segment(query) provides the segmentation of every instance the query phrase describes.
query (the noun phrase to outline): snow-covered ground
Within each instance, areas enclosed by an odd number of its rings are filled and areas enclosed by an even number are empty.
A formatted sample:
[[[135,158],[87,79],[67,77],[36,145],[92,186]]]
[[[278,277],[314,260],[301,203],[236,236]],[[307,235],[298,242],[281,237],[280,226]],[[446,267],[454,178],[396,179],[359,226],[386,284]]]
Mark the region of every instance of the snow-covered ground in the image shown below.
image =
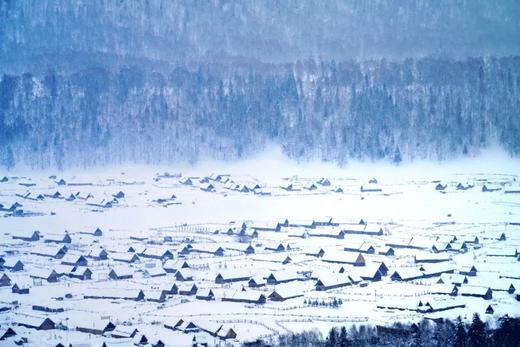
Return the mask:
[[[133,327],[139,331],[133,340],[146,336],[149,342],[177,346],[191,345],[193,336],[212,344],[233,344],[261,337],[312,329],[326,333],[332,326],[356,324],[389,324],[397,320],[412,321],[427,317],[470,318],[474,311],[489,319],[506,314],[518,316],[520,305],[515,296],[520,289],[520,224],[520,195],[510,191],[520,191],[520,162],[495,151],[471,159],[437,164],[416,162],[395,167],[384,163],[352,163],[340,168],[331,164],[315,163],[297,164],[274,152],[231,165],[208,161],[198,166],[124,167],[67,171],[56,173],[23,171],[4,173],[9,180],[0,184],[0,203],[3,207],[0,220],[0,254],[8,266],[19,259],[24,265],[23,271],[4,270],[11,284],[0,288],[0,305],[8,310],[0,313],[1,330],[11,326],[18,335],[8,339],[13,341],[23,336],[33,345],[54,345],[58,342],[100,345],[105,341],[127,345],[130,339],[110,337],[114,333],[106,330],[103,336],[76,330],[112,322],[121,336]],[[73,270],[60,263],[85,255],[93,277],[88,281],[67,276]],[[182,289],[196,285],[198,296],[211,289],[215,300],[207,301],[192,295],[167,294],[158,301],[150,301],[175,284]],[[28,319],[49,317],[60,329],[42,331],[18,326]],[[289,282],[253,288],[247,284],[250,277],[261,282],[273,273]],[[193,280],[181,281],[175,271],[164,274],[161,268],[179,267],[183,260],[191,267],[180,271],[182,276],[192,273]],[[52,269],[63,274],[56,283],[30,277]],[[226,301],[238,297],[257,299],[262,293],[267,300],[261,304]],[[344,284],[338,288],[316,291],[316,282]],[[112,268],[132,276],[128,279],[108,279]],[[40,231],[40,240],[30,242],[15,237]],[[133,252],[140,260],[130,264],[116,260]],[[33,305],[63,309],[63,313],[35,311]],[[63,236],[67,229],[71,244],[45,242]],[[399,282],[394,274],[419,274],[419,278]],[[492,299],[461,295],[484,292],[491,287]],[[91,257],[100,249],[106,250],[109,259],[99,260]],[[30,290],[29,294],[11,293],[15,283]],[[230,283],[215,283],[218,276],[241,279]],[[214,336],[205,329],[220,335],[234,331],[237,339]],[[275,302],[272,293],[297,297]],[[474,266],[477,276],[458,275]],[[65,244],[64,257],[50,257]],[[99,227],[102,236],[89,234]],[[394,255],[380,254],[392,247]],[[243,252],[251,244],[254,254]],[[384,274],[379,282],[372,279],[380,273]],[[458,295],[437,294],[454,290]],[[191,332],[189,321],[200,331]],[[485,314],[490,304],[495,313]],[[190,177],[191,185],[180,183]],[[224,255],[206,254],[220,250]],[[8,211],[15,202],[22,205]],[[170,253],[174,261],[164,262]],[[483,192],[483,187],[498,190]],[[279,244],[287,250],[276,251]],[[73,273],[85,270],[81,265]],[[456,189],[459,183],[466,189]]]

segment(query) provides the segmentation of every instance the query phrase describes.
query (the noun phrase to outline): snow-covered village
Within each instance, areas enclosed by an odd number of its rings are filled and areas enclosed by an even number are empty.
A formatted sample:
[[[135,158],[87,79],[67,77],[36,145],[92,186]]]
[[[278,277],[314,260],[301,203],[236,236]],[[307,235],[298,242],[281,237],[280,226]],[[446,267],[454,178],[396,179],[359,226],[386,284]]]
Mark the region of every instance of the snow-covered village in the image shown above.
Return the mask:
[[[474,313],[493,324],[504,315],[516,316],[520,311],[520,251],[519,176],[515,174],[440,174],[436,180],[431,171],[421,169],[416,177],[398,174],[361,177],[342,176],[306,177],[294,176],[260,181],[251,175],[209,172],[186,175],[180,172],[108,172],[104,174],[5,176],[1,181],[1,302],[2,341],[23,341],[41,346],[69,345],[116,346],[133,344],[156,346],[250,345],[285,334],[316,330],[325,336],[335,326],[370,325],[382,329],[396,321],[412,323],[427,320],[457,319],[471,320]]]

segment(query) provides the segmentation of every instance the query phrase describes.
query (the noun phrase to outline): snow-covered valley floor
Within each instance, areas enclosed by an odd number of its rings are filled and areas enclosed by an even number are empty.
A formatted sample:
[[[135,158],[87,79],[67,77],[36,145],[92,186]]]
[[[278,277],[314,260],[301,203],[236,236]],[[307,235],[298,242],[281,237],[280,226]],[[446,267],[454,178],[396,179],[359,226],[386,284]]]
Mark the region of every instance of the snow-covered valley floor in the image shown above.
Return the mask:
[[[490,154],[484,157],[440,164],[415,163],[395,167],[384,164],[351,164],[344,168],[323,164],[294,164],[281,159],[258,158],[230,166],[212,162],[194,167],[123,167],[54,173],[23,171],[5,174],[6,178],[0,185],[0,264],[3,268],[0,283],[1,335],[10,327],[18,334],[1,342],[11,343],[25,337],[31,345],[100,345],[104,342],[122,346],[146,340],[152,345],[191,346],[193,337],[213,345],[230,345],[283,333],[317,329],[324,334],[333,326],[357,324],[387,325],[399,320],[407,322],[428,318],[470,318],[475,311],[493,324],[494,318],[505,314],[519,316],[520,304],[516,297],[520,290],[520,161]]]

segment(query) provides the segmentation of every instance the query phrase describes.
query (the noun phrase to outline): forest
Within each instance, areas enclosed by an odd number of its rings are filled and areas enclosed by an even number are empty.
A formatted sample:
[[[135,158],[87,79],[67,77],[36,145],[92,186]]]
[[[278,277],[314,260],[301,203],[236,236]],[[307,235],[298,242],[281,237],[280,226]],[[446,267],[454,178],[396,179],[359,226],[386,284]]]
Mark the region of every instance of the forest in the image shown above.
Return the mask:
[[[384,58],[394,60],[434,56],[460,59],[479,56],[507,56],[520,54],[518,19],[520,15],[520,2],[513,0],[417,0],[413,1],[391,0],[281,0],[259,1],[224,0],[154,0],[132,1],[110,0],[45,0],[31,1],[1,0],[0,5],[0,65],[8,73],[24,73],[29,66],[34,71],[53,65],[59,70],[72,69],[94,62],[107,65],[153,62],[156,66],[170,63],[238,61],[284,63],[307,59],[342,61],[352,59],[359,61]]]
[[[7,168],[22,165],[34,168],[56,167],[62,168],[125,163],[148,163],[195,162],[207,156],[224,161],[243,158],[259,152],[272,144],[280,146],[285,154],[296,160],[318,159],[343,165],[352,160],[384,160],[396,163],[421,159],[444,160],[461,156],[478,154],[481,149],[498,145],[514,156],[520,154],[520,57],[470,58],[462,60],[434,58],[409,59],[399,62],[377,60],[336,62],[309,60],[280,64],[249,63],[237,64],[186,64],[164,71],[137,65],[122,68],[90,67],[66,74],[50,69],[41,74],[3,74],[0,81],[0,163]]]

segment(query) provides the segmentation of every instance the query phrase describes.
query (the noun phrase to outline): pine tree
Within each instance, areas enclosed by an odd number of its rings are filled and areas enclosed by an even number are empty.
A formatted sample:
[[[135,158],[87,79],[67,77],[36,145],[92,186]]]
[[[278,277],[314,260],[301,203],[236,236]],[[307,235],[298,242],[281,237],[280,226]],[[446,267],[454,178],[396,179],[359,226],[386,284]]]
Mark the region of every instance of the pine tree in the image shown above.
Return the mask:
[[[346,327],[344,326],[342,326],[340,330],[339,341],[339,346],[342,347],[347,347],[350,345],[347,334]]]
[[[411,328],[412,342],[411,346],[416,347],[421,347],[423,346],[422,335],[421,337],[421,332],[418,325],[416,324],[412,324]]]
[[[468,148],[466,143],[464,143],[463,150],[463,155],[467,155],[468,153]]]
[[[399,146],[397,146],[395,152],[394,151],[393,163],[397,165],[401,163],[402,160],[400,151]]]
[[[493,341],[492,345],[499,347],[506,347],[511,346],[512,343],[517,343],[517,345],[520,345],[520,319],[511,318],[507,316],[500,319],[500,325],[494,332],[493,337]]]
[[[326,347],[337,347],[338,345],[338,338],[339,340],[337,328],[332,328],[329,333],[326,343]]]
[[[444,320],[441,322],[437,323],[435,327],[433,339],[435,340],[437,347],[451,346],[455,337],[456,325],[450,320]]]
[[[15,161],[13,152],[10,146],[8,146],[5,152],[4,157],[2,161],[2,165],[9,171],[11,169],[15,166]]]
[[[468,344],[466,344],[467,334],[463,323],[460,316],[457,319],[457,325],[455,337],[455,341],[454,342],[453,347],[464,347]]]
[[[481,320],[479,315],[476,312],[473,317],[472,323],[468,331],[468,339],[470,347],[484,347],[488,345],[487,330],[486,324]]]

